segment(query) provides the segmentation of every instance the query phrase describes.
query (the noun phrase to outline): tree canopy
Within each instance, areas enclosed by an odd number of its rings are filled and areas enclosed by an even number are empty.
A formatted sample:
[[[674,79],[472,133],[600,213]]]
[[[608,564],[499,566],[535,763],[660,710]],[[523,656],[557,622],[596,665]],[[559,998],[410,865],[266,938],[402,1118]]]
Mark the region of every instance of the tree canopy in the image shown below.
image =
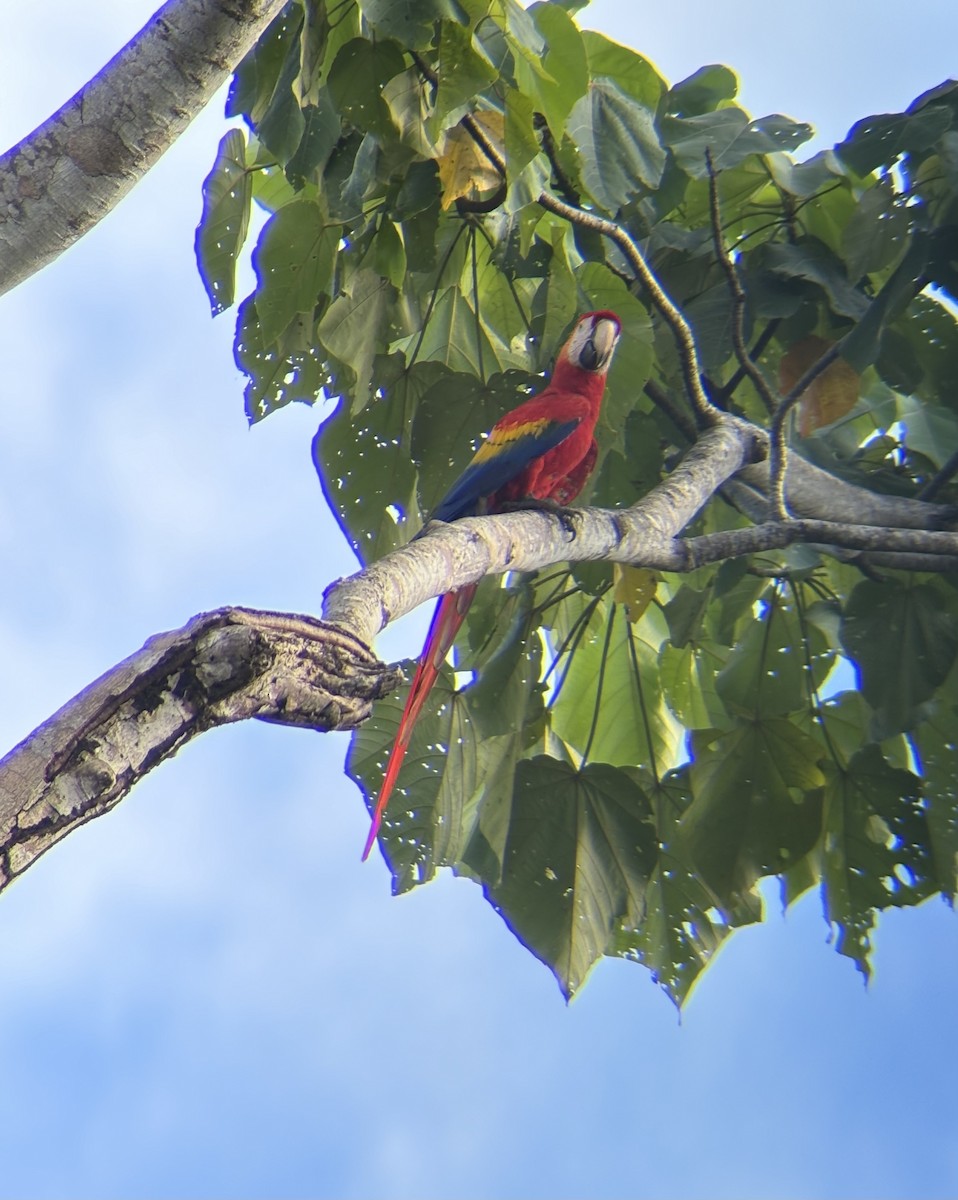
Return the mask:
[[[834,149],[797,161],[811,127],[777,114],[754,119],[738,105],[733,71],[710,65],[671,87],[638,52],[575,25],[573,4],[481,0],[327,3],[290,2],[234,76],[227,111],[247,124],[226,134],[207,182],[197,252],[214,313],[230,307],[254,200],[270,213],[253,252],[258,287],[239,305],[235,343],[250,422],[293,402],[332,398],[313,447],[326,496],[362,565],[406,544],[494,421],[537,385],[579,310],[615,309],[625,332],[610,376],[590,505],[619,510],[642,502],[704,430],[732,416],[759,432],[766,473],[726,481],[685,530],[705,556],[671,572],[646,563],[583,562],[486,579],[431,711],[420,722],[381,841],[398,892],[428,881],[441,865],[474,879],[511,928],[572,994],[604,953],[644,963],[678,1004],[731,929],[762,918],[761,879],[778,877],[785,903],[818,886],[840,950],[868,975],[871,931],[881,910],[955,894],[958,847],[955,750],[958,550],[951,480],[958,464],[958,335],[958,85],[947,83],[918,98],[906,112],[866,117]],[[353,735],[347,771],[374,796],[404,696],[396,692]],[[807,509],[791,479],[800,459],[816,468]],[[859,539],[803,525],[803,515],[856,526]]]
[[[575,24],[575,2],[520,5],[514,0],[290,0],[235,72],[227,112],[245,123],[224,136],[205,188],[196,252],[214,315],[232,307],[255,202],[269,214],[251,253],[258,286],[238,307],[235,347],[251,423],[295,401],[324,404],[312,452],[327,500],[364,571],[329,589],[323,621],[239,610],[203,614],[106,675],[0,763],[0,883],[4,884],[62,835],[115,804],[136,780],[198,731],[247,716],[354,731],[346,768],[368,798],[375,793],[404,697],[367,645],[386,621],[441,590],[487,575],[430,712],[421,720],[380,841],[398,892],[426,883],[442,865],[479,883],[491,904],[571,996],[603,954],[642,962],[679,1005],[724,937],[763,916],[762,880],[778,878],[785,903],[817,886],[838,947],[868,976],[872,930],[882,910],[955,895],[958,864],[955,752],[958,534],[955,298],[958,293],[958,84],[949,81],[921,95],[905,112],[865,117],[835,149],[798,161],[810,127],[777,114],[754,120],[736,103],[737,79],[726,66],[708,66],[671,87],[641,54]],[[600,459],[573,539],[549,516],[522,514],[460,522],[404,548],[495,420],[539,385],[577,312],[613,308],[625,326],[599,426]],[[82,93],[40,133],[85,176],[111,173],[83,126]],[[238,53],[276,8],[274,2],[246,4],[241,31],[216,6],[216,30]],[[13,148],[0,179],[16,183],[27,216],[42,155]],[[225,59],[210,48],[195,103],[202,103]],[[18,252],[15,278],[30,268],[30,236]],[[111,100],[108,71],[95,84]]]

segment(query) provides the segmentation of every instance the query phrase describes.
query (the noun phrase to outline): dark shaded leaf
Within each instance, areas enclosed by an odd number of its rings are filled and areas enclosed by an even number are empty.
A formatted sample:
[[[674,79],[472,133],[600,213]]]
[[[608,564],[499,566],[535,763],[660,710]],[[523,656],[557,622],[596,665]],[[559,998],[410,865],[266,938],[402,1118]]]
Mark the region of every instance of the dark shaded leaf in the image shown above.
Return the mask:
[[[710,151],[714,168],[721,171],[734,167],[752,154],[765,154],[793,149],[812,136],[812,128],[777,114],[750,121],[743,110],[733,106],[691,117],[664,116],[661,123],[663,140],[672,150],[681,166],[694,178],[705,178],[709,172],[705,152]]]
[[[952,114],[944,105],[931,105],[914,113],[886,114],[872,116],[855,123],[845,141],[835,147],[843,162],[862,177],[881,167],[891,167],[902,154],[922,155],[952,126]]]
[[[237,365],[248,377],[245,392],[246,414],[250,423],[255,423],[275,410],[293,401],[313,403],[328,380],[328,374],[315,344],[313,319],[305,314],[297,315],[274,341],[264,339],[256,307],[254,294],[243,301],[238,311],[234,350]]]
[[[327,501],[361,563],[366,564],[409,540],[420,524],[416,493],[418,475],[409,453],[408,430],[422,396],[444,371],[439,364],[421,363],[406,371],[400,355],[375,364],[382,394],[377,394],[362,411],[353,416],[345,399],[340,401],[334,413],[323,421],[313,442],[313,457]]]
[[[286,176],[294,186],[300,187],[314,175],[321,175],[341,135],[341,123],[326,88],[320,90],[317,103],[303,106],[304,127],[303,134],[299,144],[286,166]]]
[[[883,759],[877,746],[867,746],[854,758],[845,772],[826,765],[824,869],[823,874],[826,917],[838,928],[837,950],[852,959],[866,979],[870,974],[871,932],[878,912],[890,906],[915,905],[935,890],[926,816],[918,799],[920,782],[911,772],[893,768]]]
[[[821,745],[790,722],[780,719],[756,720],[718,736],[696,735],[691,773],[693,802],[681,820],[694,864],[722,906],[731,908],[745,899],[760,878],[789,868],[811,850],[820,836],[822,824],[821,789],[826,781],[817,763],[823,752]]]
[[[393,38],[402,45],[411,49],[422,49],[428,46],[433,39],[435,22],[441,20],[445,22],[462,22],[467,19],[464,9],[454,0],[360,0],[360,7],[366,19],[381,38]]]
[[[313,314],[321,296],[331,285],[333,267],[342,233],[341,226],[328,221],[319,205],[307,199],[300,199],[282,207],[272,216],[263,229],[253,259],[259,285],[256,294],[256,305],[263,341],[273,343],[299,314]]]
[[[236,263],[248,233],[252,191],[251,175],[246,166],[246,142],[241,130],[233,129],[221,139],[214,164],[203,185],[203,211],[196,234],[195,249],[199,271],[208,295],[214,317],[231,306],[235,299]]]
[[[363,38],[355,38],[341,48],[329,71],[327,82],[330,95],[337,111],[359,129],[376,135],[381,138],[396,136],[397,131],[388,107],[381,94],[385,84],[405,69],[403,54],[396,42],[389,40],[371,42]]]
[[[943,604],[940,588],[930,583],[909,584],[891,580],[880,583],[864,580],[857,585],[846,603],[841,628],[842,646],[860,670],[862,693],[875,710],[878,738],[914,728],[921,716],[921,708],[947,676],[958,653],[958,615]]]
[[[647,799],[629,775],[603,764],[591,765],[580,771],[554,759],[542,756],[519,763],[502,882],[485,894],[518,938],[553,971],[566,998],[572,997],[608,946],[618,922],[637,920],[655,855],[655,835]]]

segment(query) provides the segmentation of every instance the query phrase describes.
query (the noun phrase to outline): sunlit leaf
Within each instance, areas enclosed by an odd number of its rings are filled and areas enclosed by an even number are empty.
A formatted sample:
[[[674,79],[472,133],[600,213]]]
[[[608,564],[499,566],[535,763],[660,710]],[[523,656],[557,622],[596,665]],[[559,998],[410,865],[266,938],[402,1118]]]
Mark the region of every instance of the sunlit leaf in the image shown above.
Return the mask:
[[[622,766],[652,765],[658,775],[677,764],[682,753],[681,732],[664,699],[657,667],[658,652],[664,639],[664,622],[655,609],[649,609],[637,627],[616,616],[613,607],[603,602],[571,657],[561,691],[552,708],[552,728],[557,736],[590,759]]]
[[[610,81],[601,79],[592,84],[588,93],[576,103],[569,118],[569,134],[575,141],[581,155],[583,180],[596,201],[610,213],[614,213],[647,188],[654,188],[661,178],[665,162],[665,152],[660,143],[651,111],[639,104]]]
[[[613,601],[624,606],[627,619],[634,624],[639,620],[655,598],[659,580],[658,573],[650,569],[618,564],[613,564]]]
[[[499,172],[477,145],[474,139],[464,127],[457,125],[445,133],[442,143],[441,152],[437,160],[442,188],[442,208],[449,208],[459,197],[474,197],[483,192],[499,187],[501,182]],[[498,113],[482,114],[481,124],[493,135],[495,141],[502,143],[505,129],[504,118]]]

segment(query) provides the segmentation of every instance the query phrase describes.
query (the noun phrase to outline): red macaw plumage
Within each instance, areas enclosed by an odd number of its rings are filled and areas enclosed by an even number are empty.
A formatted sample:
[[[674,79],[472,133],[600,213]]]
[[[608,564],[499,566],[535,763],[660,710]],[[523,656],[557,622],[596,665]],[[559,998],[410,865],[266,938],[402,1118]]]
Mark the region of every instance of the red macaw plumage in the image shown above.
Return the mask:
[[[452,521],[461,517],[498,512],[503,506],[543,500],[564,507],[579,494],[594,466],[597,454],[594,432],[605,387],[605,378],[622,328],[619,318],[610,311],[599,311],[581,316],[558,356],[550,383],[540,392],[500,418],[467,467],[430,516],[432,520]],[[419,714],[472,602],[478,584],[471,584],[443,595],[438,602],[393,744],[362,858],[366,860],[376,837]]]

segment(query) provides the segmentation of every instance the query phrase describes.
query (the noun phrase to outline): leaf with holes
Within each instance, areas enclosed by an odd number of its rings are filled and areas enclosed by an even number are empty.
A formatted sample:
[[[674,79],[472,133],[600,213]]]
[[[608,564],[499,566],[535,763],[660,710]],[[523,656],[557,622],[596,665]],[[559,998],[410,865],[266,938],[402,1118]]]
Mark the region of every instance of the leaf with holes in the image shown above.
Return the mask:
[[[235,129],[228,132],[220,141],[215,162],[203,185],[203,211],[195,237],[195,249],[199,270],[215,317],[234,303],[237,259],[248,234],[253,179],[246,165],[246,142],[242,131]]]
[[[732,908],[747,897],[761,877],[790,868],[816,845],[822,830],[821,790],[826,780],[817,763],[825,748],[786,719],[756,719],[727,733],[694,735],[691,774],[693,801],[682,819],[683,834],[687,837],[693,864],[724,907]]]
[[[500,885],[486,888],[486,895],[517,937],[552,970],[565,996],[570,999],[607,948],[619,922],[635,922],[641,914],[648,877],[654,862],[656,842],[648,800],[628,773],[598,763],[579,770],[544,755],[518,764],[503,874]]]

